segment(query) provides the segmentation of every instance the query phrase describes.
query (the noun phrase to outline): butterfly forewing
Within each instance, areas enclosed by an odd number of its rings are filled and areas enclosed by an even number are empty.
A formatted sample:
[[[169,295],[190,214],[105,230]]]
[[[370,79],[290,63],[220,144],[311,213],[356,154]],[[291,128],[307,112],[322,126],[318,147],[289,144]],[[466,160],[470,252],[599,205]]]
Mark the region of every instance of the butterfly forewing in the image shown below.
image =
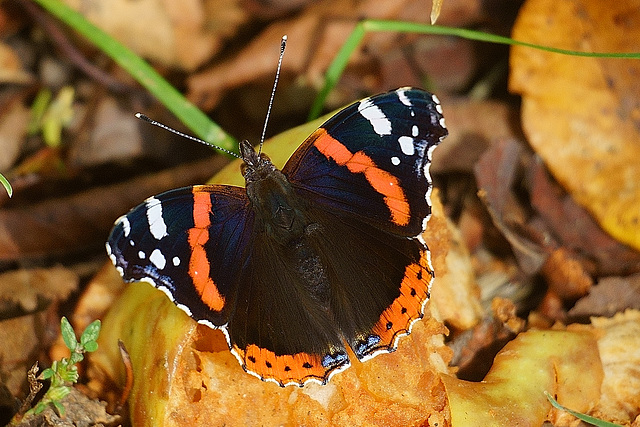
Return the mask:
[[[237,277],[244,266],[242,261],[250,247],[253,213],[248,207],[248,200],[243,188],[228,186],[207,186],[203,185],[172,190],[150,198],[117,221],[107,243],[107,249],[114,263],[126,281],[146,281],[166,293],[175,304],[196,320],[212,327],[226,326],[237,290]]]
[[[447,134],[439,102],[435,96],[417,89],[402,88],[395,91],[363,100],[344,109],[331,118],[307,139],[289,161],[283,170],[298,192],[331,210],[336,210],[351,214],[380,228],[399,234],[413,237],[423,232],[423,221],[430,213],[430,206],[426,196],[432,186],[428,170],[433,149]]]

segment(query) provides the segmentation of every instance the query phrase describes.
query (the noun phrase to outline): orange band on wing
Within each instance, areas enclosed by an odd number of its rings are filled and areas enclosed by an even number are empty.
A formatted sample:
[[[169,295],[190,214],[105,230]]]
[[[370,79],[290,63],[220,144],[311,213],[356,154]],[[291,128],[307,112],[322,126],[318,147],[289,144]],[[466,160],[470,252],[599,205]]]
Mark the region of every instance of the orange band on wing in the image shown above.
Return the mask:
[[[192,280],[195,287],[203,302],[214,311],[221,311],[225,304],[225,298],[220,294],[216,285],[210,277],[210,263],[204,245],[208,242],[209,236],[210,218],[212,206],[209,193],[194,191],[193,195],[194,199],[194,209],[193,213],[194,227],[188,230],[188,240],[191,250],[188,273]]]
[[[405,274],[400,289],[400,294],[386,310],[382,314],[379,320],[373,328],[372,332],[380,337],[382,346],[394,347],[396,338],[402,335],[408,334],[412,323],[423,316],[423,306],[425,302],[429,297],[429,286],[433,277],[433,273],[429,264],[427,254],[428,250],[423,250],[419,263],[414,263],[407,266],[405,270]]]
[[[397,178],[390,173],[378,167],[371,158],[362,152],[351,153],[347,147],[331,136],[323,128],[319,128],[311,138],[315,138],[314,146],[325,156],[332,159],[340,166],[345,166],[353,173],[362,173],[371,186],[379,193],[384,196],[384,202],[390,211],[392,222],[400,226],[409,224],[410,214],[410,208],[403,190]]]
[[[244,350],[234,345],[233,350],[244,363],[244,367],[246,370],[256,374],[261,378],[265,380],[274,380],[283,385],[294,382],[301,385],[311,379],[316,379],[321,382],[325,381],[331,370],[322,366],[321,360],[321,356],[303,353],[298,353],[294,355],[277,355],[271,351],[252,344]]]

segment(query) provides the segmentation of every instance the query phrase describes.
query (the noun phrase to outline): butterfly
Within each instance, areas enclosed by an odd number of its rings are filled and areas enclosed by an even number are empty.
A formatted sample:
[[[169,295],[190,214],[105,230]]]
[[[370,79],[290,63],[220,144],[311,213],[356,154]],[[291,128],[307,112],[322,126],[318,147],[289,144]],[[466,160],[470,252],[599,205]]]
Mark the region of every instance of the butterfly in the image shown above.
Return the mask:
[[[303,385],[311,381],[325,384],[332,375],[351,366],[347,345],[361,362],[396,349],[400,337],[409,334],[413,323],[422,317],[434,275],[427,246],[421,237],[431,213],[430,196],[432,185],[429,169],[432,152],[448,133],[437,96],[415,88],[402,88],[353,103],[326,121],[303,142],[281,170],[245,140],[239,145],[246,188],[223,185],[200,185],[176,189],[151,197],[117,220],[106,245],[109,256],[126,281],[146,281],[166,293],[177,306],[199,323],[224,332],[230,349],[246,372],[281,385]]]

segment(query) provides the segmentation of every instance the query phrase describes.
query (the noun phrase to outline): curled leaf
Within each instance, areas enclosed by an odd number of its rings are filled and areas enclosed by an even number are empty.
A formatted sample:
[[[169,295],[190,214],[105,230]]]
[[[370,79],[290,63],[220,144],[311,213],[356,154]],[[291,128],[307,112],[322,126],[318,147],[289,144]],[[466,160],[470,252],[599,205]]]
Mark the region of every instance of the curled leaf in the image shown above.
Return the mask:
[[[587,332],[544,330],[533,330],[521,334],[502,349],[495,358],[493,366],[482,382],[463,381],[450,376],[442,376],[448,395],[452,425],[458,427],[474,426],[541,425],[547,418],[551,405],[544,395],[544,391],[550,391],[564,404],[582,412],[588,411],[599,398],[603,372],[594,334]]]

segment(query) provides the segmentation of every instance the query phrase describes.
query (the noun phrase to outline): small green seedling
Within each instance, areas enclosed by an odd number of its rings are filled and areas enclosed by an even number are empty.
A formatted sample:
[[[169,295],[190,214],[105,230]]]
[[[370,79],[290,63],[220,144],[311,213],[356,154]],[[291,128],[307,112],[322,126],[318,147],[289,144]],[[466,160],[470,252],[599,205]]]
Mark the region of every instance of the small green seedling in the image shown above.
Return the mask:
[[[78,342],[73,328],[65,316],[61,318],[61,333],[66,346],[70,349],[71,354],[69,358],[63,358],[62,360],[53,362],[51,367],[43,370],[37,379],[41,381],[47,379],[51,381],[51,385],[41,400],[24,415],[34,414],[38,414],[45,410],[49,404],[53,405],[60,415],[64,415],[64,408],[61,402],[71,391],[71,385],[77,382],[79,376],[76,364],[84,360],[84,352],[92,352],[98,349],[97,339],[99,335],[101,324],[100,320],[96,320],[86,327]]]
[[[54,98],[50,90],[46,88],[41,90],[36,97],[31,108],[31,119],[28,128],[29,135],[34,135],[41,131],[43,139],[47,146],[55,148],[60,146],[62,141],[62,130],[70,124],[74,116],[73,104],[75,93],[74,89],[69,86],[62,87]]]

